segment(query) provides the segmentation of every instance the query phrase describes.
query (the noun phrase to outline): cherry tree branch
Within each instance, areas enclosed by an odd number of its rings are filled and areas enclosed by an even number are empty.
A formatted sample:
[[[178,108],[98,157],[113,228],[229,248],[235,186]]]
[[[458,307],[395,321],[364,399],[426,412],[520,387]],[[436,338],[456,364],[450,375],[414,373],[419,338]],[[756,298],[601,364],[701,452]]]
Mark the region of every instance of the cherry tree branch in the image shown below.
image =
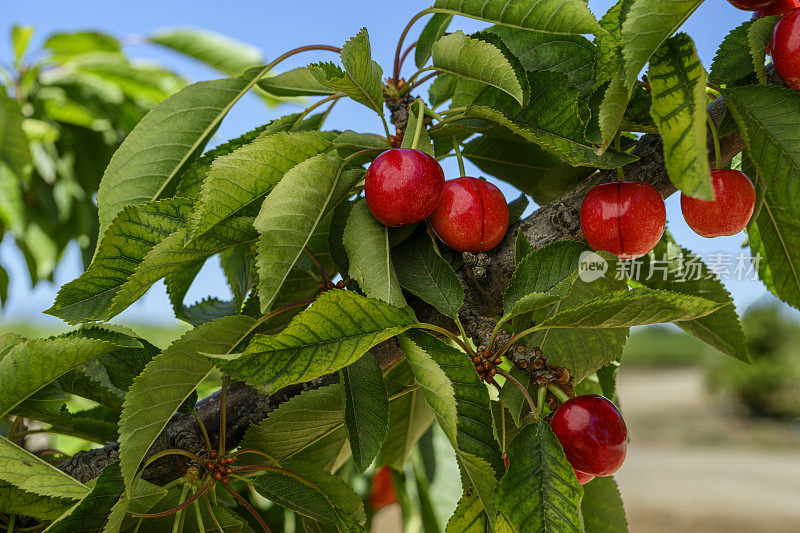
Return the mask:
[[[486,254],[463,254],[463,264],[457,272],[465,289],[465,304],[460,314],[464,326],[477,345],[487,344],[496,324],[495,317],[501,314],[503,292],[514,270],[514,245],[517,233],[521,231],[533,246],[538,249],[550,243],[566,239],[582,239],[579,216],[583,198],[590,188],[598,183],[617,179],[616,171],[612,169],[598,172],[560,198],[542,206],[528,217],[511,227],[502,243]],[[232,384],[227,393],[226,441],[229,450],[236,447],[250,424],[259,422],[284,402],[303,391],[338,382],[338,375],[330,374],[314,381],[290,386],[268,395],[241,383]],[[631,152],[639,157],[638,161],[625,166],[626,180],[648,182],[656,187],[665,199],[677,191],[666,174],[662,141],[658,135],[648,134],[642,137]],[[180,448],[205,457],[205,440],[197,420],[190,414],[175,414],[149,452],[148,456],[169,448]],[[119,443],[111,443],[102,448],[81,452],[59,465],[61,470],[83,482],[96,477],[106,465],[119,459]],[[143,478],[158,485],[163,485],[179,477],[189,465],[187,459],[181,456],[169,456],[155,462],[145,470]],[[219,442],[220,393],[216,393],[197,403],[197,411],[208,431],[213,447]],[[455,324],[419,299],[409,296],[408,301],[421,321],[435,324],[457,333]],[[398,341],[392,338],[371,350],[384,369],[405,358]],[[727,165],[745,146],[739,131],[734,131],[721,139],[721,153],[723,165]],[[405,99],[391,106],[393,124],[403,129],[407,121],[407,105],[415,100],[407,94]],[[720,97],[708,105],[708,112],[716,124],[720,124],[726,113],[724,98]],[[530,360],[532,353],[521,347],[508,352],[513,361]],[[770,83],[781,84],[770,65],[767,70]],[[510,337],[502,330],[497,337],[498,346],[504,344]],[[709,160],[714,158],[712,140],[709,134]]]

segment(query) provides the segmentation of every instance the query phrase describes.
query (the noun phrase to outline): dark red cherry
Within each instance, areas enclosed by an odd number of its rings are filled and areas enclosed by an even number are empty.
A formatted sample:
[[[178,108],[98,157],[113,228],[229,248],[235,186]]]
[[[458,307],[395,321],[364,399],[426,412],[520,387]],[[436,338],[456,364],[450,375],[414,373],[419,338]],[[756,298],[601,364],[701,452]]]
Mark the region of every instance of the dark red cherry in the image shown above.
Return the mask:
[[[485,252],[495,247],[505,236],[509,221],[508,205],[501,191],[494,185],[486,181],[470,177],[462,177],[445,182],[439,204],[430,216],[429,221],[435,233],[448,247],[461,252]]]
[[[365,195],[369,209],[377,220],[387,226],[400,226],[424,220],[436,207],[444,186],[444,174],[441,167],[435,159],[422,151],[409,149],[393,149],[382,153],[370,165],[365,180]]]
[[[777,0],[769,5],[754,12],[751,19],[755,19],[767,16],[782,15],[796,8],[800,7],[800,0]]]
[[[666,212],[663,200],[658,192],[652,185],[642,182],[610,182],[597,185],[591,189],[584,199],[581,209],[581,227],[587,243],[596,250],[604,250],[612,253],[623,259],[632,259],[640,257],[651,251],[661,238],[666,225]]]
[[[775,69],[778,74],[787,86],[796,90],[800,90],[800,8],[795,8],[787,13],[779,20],[774,29],[771,44],[771,52]]]
[[[713,190],[715,198],[711,200],[701,200],[681,194],[681,207],[684,218],[689,226],[698,234],[704,237],[713,237],[734,235],[744,230],[754,211],[756,196],[754,186],[746,174],[736,170],[720,169],[711,172]]]
[[[626,425],[619,411],[613,403],[600,395],[584,395],[569,399],[557,409],[551,422],[551,428],[562,445],[565,455],[575,470],[585,474],[597,476],[610,476],[619,469],[626,457],[628,438]]]
[[[738,9],[746,11],[755,11],[769,7],[777,2],[779,0],[728,0],[729,3]]]

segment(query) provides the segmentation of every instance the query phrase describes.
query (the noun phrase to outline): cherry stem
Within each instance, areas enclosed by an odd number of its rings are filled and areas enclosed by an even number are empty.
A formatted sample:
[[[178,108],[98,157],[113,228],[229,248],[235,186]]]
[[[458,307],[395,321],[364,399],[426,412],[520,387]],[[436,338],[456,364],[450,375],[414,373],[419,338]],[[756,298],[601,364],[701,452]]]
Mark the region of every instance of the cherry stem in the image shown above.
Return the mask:
[[[329,282],[330,278],[324,267],[321,262],[315,254],[306,246],[302,249],[315,265],[321,276],[324,282]]]
[[[175,515],[173,521],[172,533],[178,533],[182,531],[183,515],[183,507],[175,512]],[[179,500],[182,503],[186,501],[190,488],[190,484],[184,484],[181,493]]]
[[[621,152],[621,132],[618,131],[615,137],[614,142],[614,148],[619,152]],[[619,166],[617,169],[617,174],[620,181],[625,179],[624,173],[623,166]]]
[[[209,477],[207,481],[203,484],[199,490],[190,497],[177,506],[171,509],[157,513],[150,514],[144,513],[131,513],[131,516],[135,518],[161,518],[178,512],[191,504],[205,493],[211,487],[214,482],[213,478]]]
[[[420,98],[417,99],[418,107],[418,113],[416,118],[415,131],[413,140],[412,145],[412,149],[416,150],[420,139],[423,127],[425,106],[424,101]]]
[[[465,168],[459,143],[455,135],[451,136],[451,140],[455,154],[457,158],[459,168],[460,176],[466,176]]]
[[[515,378],[511,374],[500,367],[495,367],[498,374],[502,375],[504,378],[514,384],[520,391],[528,402],[529,406],[534,417],[538,420],[539,418],[538,412],[535,404],[530,394],[524,386]]]
[[[228,379],[227,375],[223,375],[222,382],[222,386],[220,400],[220,412],[219,445],[218,452],[219,456],[224,455],[226,450],[225,445],[226,421]]]
[[[416,328],[425,329],[436,332],[447,337],[452,340],[457,344],[465,351],[473,357],[477,355],[473,349],[459,337],[451,332],[445,329],[435,325],[426,323],[420,323],[415,326]]]
[[[409,45],[403,53],[400,59],[400,66],[402,67],[403,64],[405,60],[409,54],[416,46],[418,42],[419,41],[414,41],[413,43]]]
[[[267,453],[260,450],[254,449],[241,449],[230,456],[232,457],[237,457],[240,455],[249,453],[254,454],[260,455],[266,458],[271,461],[275,465],[279,465],[279,463],[274,457]]]
[[[393,73],[393,81],[396,85],[399,78],[401,64],[401,60],[400,58],[404,41],[408,33],[415,22],[426,15],[432,13],[432,9],[426,9],[415,15],[407,24],[403,30],[399,39],[395,54],[394,68]]]
[[[212,508],[210,500],[207,494],[204,494],[203,497],[204,502],[206,505],[209,514],[215,526],[220,533],[225,533],[223,529],[215,515]]]
[[[228,483],[222,483],[222,486],[242,505],[246,508],[259,523],[266,533],[271,533],[270,529],[266,523],[263,518],[249,502],[235,491],[229,487]]]
[[[198,527],[198,531],[205,532],[206,530],[202,516],[200,505],[198,500],[193,501],[193,507],[195,514],[196,523]]]
[[[9,533],[13,533],[15,530],[16,514],[13,513],[9,515],[9,521],[8,525],[7,530]]]
[[[206,446],[209,453],[211,452],[213,448],[211,443],[210,438],[204,423],[197,410],[193,406],[192,413],[198,424],[200,428],[203,435]]]
[[[272,69],[284,60],[294,55],[307,51],[321,50],[322,51],[329,51],[341,54],[341,48],[328,45],[307,45],[293,49],[279,56],[267,65],[267,71]]]
[[[562,389],[555,384],[549,383],[546,388],[562,403],[567,402],[570,398]]]
[[[413,83],[409,82],[403,90],[404,94],[412,91],[422,84],[434,77],[438,76],[441,72],[437,70],[419,80],[414,80],[418,75],[425,71],[430,70],[427,66],[425,69],[422,69],[415,74],[412,78]]]
[[[497,355],[500,356],[504,355],[510,348],[514,344],[524,337],[539,330],[543,329],[537,326],[533,326],[522,331],[516,334],[498,351]]]
[[[291,129],[293,129],[309,114],[315,109],[323,105],[328,102],[337,100],[346,96],[346,93],[339,93],[327,97],[322,99],[318,101],[306,108],[294,122]]]
[[[721,151],[719,136],[718,131],[716,124],[710,114],[711,113],[706,112],[708,127],[711,132],[714,145],[715,155],[715,168],[718,169],[722,168]]]
[[[505,408],[504,404],[501,400],[499,403],[501,416],[501,450],[504,454],[506,450],[506,425]]]
[[[537,390],[537,399],[538,413],[541,418],[544,414],[545,404],[547,390],[547,386],[540,386]]]
[[[186,457],[202,466],[206,465],[206,460],[189,451],[175,448],[173,449],[164,450],[153,455],[144,463],[140,472],[142,472],[151,464],[157,460],[166,456],[173,455],[181,455]]]

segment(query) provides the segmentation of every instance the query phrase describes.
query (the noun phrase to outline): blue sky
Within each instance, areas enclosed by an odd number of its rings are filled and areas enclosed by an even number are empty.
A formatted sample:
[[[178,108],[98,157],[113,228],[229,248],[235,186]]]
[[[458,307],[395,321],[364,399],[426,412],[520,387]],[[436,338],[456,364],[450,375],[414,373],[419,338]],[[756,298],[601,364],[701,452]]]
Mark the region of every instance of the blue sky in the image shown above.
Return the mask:
[[[50,32],[86,29],[96,29],[114,34],[127,43],[126,49],[131,57],[159,62],[193,80],[212,79],[220,76],[196,63],[153,45],[142,45],[139,37],[163,28],[185,26],[204,28],[234,37],[261,49],[267,59],[295,47],[313,43],[340,45],[365,25],[369,30],[374,58],[384,67],[384,76],[388,75],[398,37],[410,16],[430,5],[430,1],[410,0],[402,4],[374,1],[342,0],[295,0],[291,2],[199,1],[157,1],[102,2],[95,0],[72,2],[29,0],[18,2],[4,0],[0,17],[0,61],[7,63],[11,53],[8,35],[12,24],[28,24],[36,27],[34,46],[39,44]],[[32,289],[23,267],[23,258],[5,240],[0,247],[0,261],[10,272],[13,282],[9,301],[0,313],[0,321],[19,321],[42,318],[41,312],[52,304],[57,288],[80,273],[77,249],[67,253],[57,271],[55,284],[41,283]],[[694,39],[704,66],[708,69],[720,42],[729,31],[748,18],[750,13],[737,10],[722,0],[708,0],[691,18],[684,29]],[[683,245],[707,258],[716,253],[737,255],[748,250],[741,248],[744,236],[704,239],[692,233],[681,217],[678,194],[667,200],[668,228]],[[234,109],[222,125],[214,142],[220,142],[284,114],[296,111],[300,106],[267,109],[256,98],[245,98]],[[163,285],[158,284],[141,300],[116,320],[163,323],[172,317]],[[343,102],[336,108],[326,126],[333,128],[380,132],[381,126],[376,115],[358,104]],[[229,297],[216,260],[212,260],[205,267],[188,296],[190,301],[210,295]],[[744,309],[765,293],[759,281],[728,281],[727,285],[739,309]],[[335,60],[333,53],[315,52],[294,57],[282,64],[280,71],[321,59]],[[614,3],[606,0],[589,0],[589,6],[598,18]],[[460,17],[452,25],[468,32],[479,29],[484,24]],[[456,161],[452,157],[442,163],[448,177],[457,177]],[[500,185],[509,200],[518,195],[510,186]],[[407,42],[413,41],[424,23],[424,18],[412,32]],[[403,75],[408,76],[414,71],[409,60]],[[467,174],[479,175],[479,171],[468,164]]]

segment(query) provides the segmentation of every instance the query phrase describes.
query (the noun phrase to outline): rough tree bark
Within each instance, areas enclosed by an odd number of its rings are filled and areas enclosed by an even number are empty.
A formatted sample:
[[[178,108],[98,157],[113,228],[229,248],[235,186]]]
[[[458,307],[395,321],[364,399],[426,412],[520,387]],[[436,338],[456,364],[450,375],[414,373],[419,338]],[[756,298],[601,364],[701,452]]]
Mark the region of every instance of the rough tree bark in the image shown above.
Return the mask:
[[[460,315],[465,328],[477,345],[487,344],[496,323],[493,317],[500,315],[502,310],[502,294],[514,270],[514,245],[517,233],[521,231],[533,246],[538,249],[550,243],[566,239],[582,239],[579,215],[583,197],[596,183],[617,180],[615,169],[596,173],[562,197],[542,206],[528,217],[511,227],[502,243],[486,254],[464,254],[462,265],[457,272],[465,289],[465,303]],[[230,385],[228,394],[226,442],[231,449],[238,445],[248,425],[260,421],[285,401],[303,391],[339,381],[334,373],[310,382],[287,387],[270,396],[241,383]],[[665,199],[677,191],[666,173],[662,143],[659,135],[647,134],[642,137],[632,151],[640,159],[624,167],[626,180],[651,182]],[[204,456],[205,445],[199,426],[191,415],[175,414],[147,455],[169,448],[182,448]],[[106,465],[118,459],[119,443],[111,443],[102,448],[81,452],[59,465],[61,470],[84,482],[97,476]],[[143,478],[162,486],[183,474],[190,463],[182,457],[172,456],[156,461],[144,473]],[[214,443],[218,442],[219,428],[220,394],[216,393],[198,403],[197,409]],[[457,333],[454,323],[420,300],[410,296],[409,301],[421,321],[437,324]],[[384,369],[405,357],[395,338],[373,348],[372,352]],[[736,131],[721,139],[721,153],[723,165],[727,165],[745,147],[741,135]],[[724,98],[719,97],[708,106],[709,115],[719,125],[726,113]],[[508,351],[515,363],[532,358],[533,354],[526,349]],[[399,105],[392,110],[392,123],[403,125],[408,118]],[[768,72],[770,83],[781,84],[770,65]],[[715,160],[709,131],[708,144],[710,161]],[[502,331],[498,337],[498,344],[506,342],[509,337]]]

